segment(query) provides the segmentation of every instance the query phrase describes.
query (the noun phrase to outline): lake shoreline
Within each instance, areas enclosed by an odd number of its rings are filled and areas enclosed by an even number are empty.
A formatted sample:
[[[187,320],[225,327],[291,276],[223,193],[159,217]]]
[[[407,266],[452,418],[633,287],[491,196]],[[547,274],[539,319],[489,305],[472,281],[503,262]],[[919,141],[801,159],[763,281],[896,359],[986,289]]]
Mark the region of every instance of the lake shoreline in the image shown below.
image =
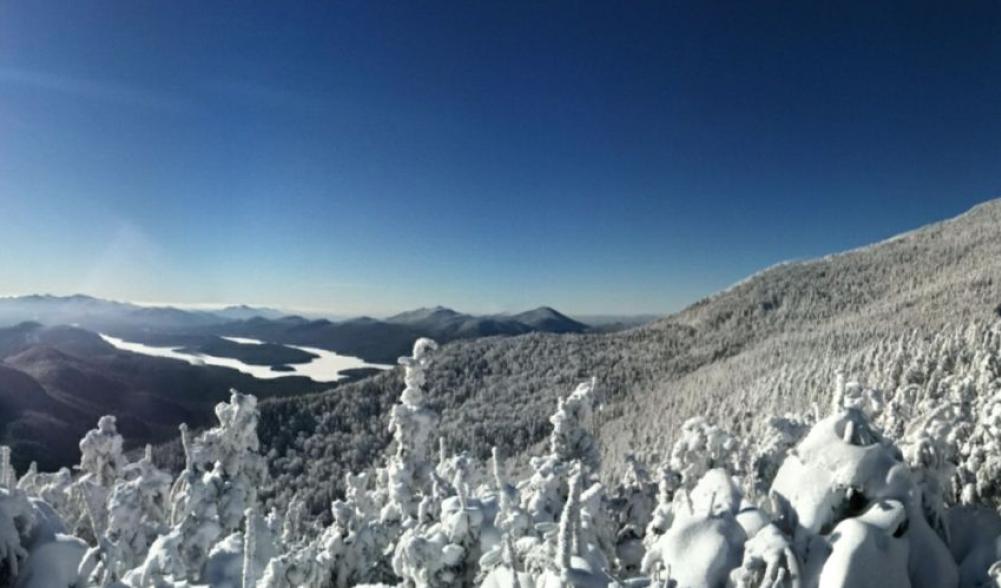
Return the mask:
[[[230,368],[263,380],[297,376],[306,377],[316,382],[328,383],[337,382],[348,378],[359,370],[383,370],[393,368],[391,365],[370,363],[358,357],[342,355],[332,351],[317,348],[291,345],[267,343],[259,340],[239,337],[220,337],[219,339],[242,346],[280,346],[296,352],[303,358],[312,357],[309,361],[297,363],[279,363],[279,370],[270,364],[262,365],[247,363],[233,357],[225,357],[199,352],[183,346],[156,346],[127,341],[123,339],[99,333],[102,339],[117,349],[149,356],[176,359],[194,365],[205,365]]]

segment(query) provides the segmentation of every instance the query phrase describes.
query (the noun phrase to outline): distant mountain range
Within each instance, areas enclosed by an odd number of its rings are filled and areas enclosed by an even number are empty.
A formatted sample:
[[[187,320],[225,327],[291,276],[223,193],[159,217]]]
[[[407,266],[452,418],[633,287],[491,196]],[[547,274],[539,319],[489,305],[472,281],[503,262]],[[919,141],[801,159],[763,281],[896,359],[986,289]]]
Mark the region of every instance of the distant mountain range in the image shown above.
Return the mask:
[[[431,308],[422,308],[388,317],[385,322],[407,325],[427,330],[435,336],[445,339],[465,338],[496,335],[514,335],[538,331],[560,333],[577,333],[587,331],[590,327],[549,307],[542,307],[516,314],[503,314],[476,316],[457,312],[448,308],[438,306]]]
[[[80,295],[66,296],[34,295],[0,298],[0,443],[15,445],[19,468],[29,459],[37,459],[43,470],[76,462],[78,439],[102,414],[116,414],[125,437],[132,445],[171,437],[182,420],[197,426],[211,417],[211,407],[233,388],[263,397],[292,396],[334,388],[298,375],[262,381],[233,369],[190,364],[174,359],[147,356],[116,349],[97,334],[102,333],[128,341],[239,360],[247,364],[281,366],[310,360],[314,355],[285,345],[313,347],[362,358],[373,363],[395,364],[397,357],[408,354],[415,338],[427,335],[442,343],[454,340],[531,333],[585,333],[592,328],[547,306],[516,314],[473,316],[442,307],[416,309],[381,320],[365,317],[341,321],[287,316],[277,309],[239,305],[210,311],[163,307],[150,307]],[[222,337],[241,337],[265,341],[266,345],[242,345]],[[361,378],[375,370],[348,372],[349,380]]]
[[[210,311],[212,315],[228,320],[246,320],[252,318],[259,317],[267,319],[277,319],[289,314],[280,310],[266,307],[257,307],[245,305],[234,305],[225,307],[221,309]]]
[[[362,317],[340,321],[309,319],[295,315],[287,316],[275,309],[240,305],[211,311],[161,307],[149,307],[79,295],[67,296],[31,295],[19,297],[0,298],[0,326],[8,326],[30,321],[50,326],[71,325],[152,345],[173,345],[196,348],[208,342],[205,337],[233,336],[258,339],[266,342],[316,347],[380,363],[391,363],[407,353],[415,338],[425,336],[444,342],[488,336],[508,336],[536,332],[559,333],[584,333],[594,328],[546,306],[515,314],[471,315],[443,307],[422,308],[398,314],[385,319]]]
[[[146,306],[103,299],[81,294],[67,296],[41,295],[33,295],[10,297],[0,297],[0,327],[31,321],[49,325],[76,325],[95,330],[139,329],[150,330],[181,331],[197,327],[256,317],[276,319],[285,314],[276,309],[243,305],[226,307],[209,311],[177,308],[170,306]]]
[[[422,336],[431,337],[443,344],[453,340],[505,335],[518,335],[532,332],[579,333],[588,331],[590,327],[546,306],[520,314],[473,316],[442,307],[424,308],[398,314],[382,320],[364,317],[337,322],[324,319],[308,320],[294,315],[274,320],[259,317],[196,329],[195,332],[250,338],[271,342],[316,347],[362,358],[374,363],[394,363],[397,358],[408,353],[415,339]]]

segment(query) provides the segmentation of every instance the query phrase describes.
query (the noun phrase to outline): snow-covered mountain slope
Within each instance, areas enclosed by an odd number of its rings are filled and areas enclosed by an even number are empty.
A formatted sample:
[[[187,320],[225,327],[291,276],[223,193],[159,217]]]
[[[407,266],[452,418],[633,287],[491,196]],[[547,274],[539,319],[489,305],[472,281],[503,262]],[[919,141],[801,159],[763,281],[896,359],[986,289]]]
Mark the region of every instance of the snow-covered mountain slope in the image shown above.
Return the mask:
[[[952,325],[996,318],[1001,301],[1001,200],[990,200],[953,219],[921,228],[876,244],[815,260],[777,266],[648,327],[652,330],[688,327],[693,329],[694,344],[684,355],[692,360],[695,368],[677,378],[639,383],[618,404],[619,415],[605,426],[606,435],[622,446],[632,444],[662,451],[670,439],[644,441],[635,433],[653,425],[671,425],[693,414],[706,414],[739,425],[749,412],[801,410],[823,397],[824,391],[800,381],[796,390],[778,390],[773,384],[798,366],[817,363],[818,357],[834,368],[853,352],[871,344],[916,332],[929,337]]]
[[[871,246],[822,259],[778,265],[669,317],[639,328],[611,334],[531,334],[509,338],[457,342],[444,346],[428,372],[430,403],[444,417],[437,431],[449,447],[462,447],[484,457],[495,444],[508,454],[525,451],[543,439],[549,425],[546,416],[560,391],[592,375],[598,378],[598,393],[604,406],[597,417],[608,472],[620,470],[625,449],[663,454],[673,441],[681,424],[692,415],[704,415],[728,426],[745,427],[747,415],[803,409],[825,394],[820,377],[791,378],[795,365],[815,365],[821,357],[829,373],[855,350],[914,331],[930,335],[949,325],[994,316],[1001,299],[1001,199],[978,206],[955,219],[931,225]],[[345,465],[355,469],[374,460],[389,440],[385,427],[401,376],[391,371],[322,395],[262,404],[262,441],[276,455],[272,462],[284,495],[302,488],[316,507],[330,496],[329,480],[341,480]],[[303,460],[307,455],[319,455],[323,459]]]

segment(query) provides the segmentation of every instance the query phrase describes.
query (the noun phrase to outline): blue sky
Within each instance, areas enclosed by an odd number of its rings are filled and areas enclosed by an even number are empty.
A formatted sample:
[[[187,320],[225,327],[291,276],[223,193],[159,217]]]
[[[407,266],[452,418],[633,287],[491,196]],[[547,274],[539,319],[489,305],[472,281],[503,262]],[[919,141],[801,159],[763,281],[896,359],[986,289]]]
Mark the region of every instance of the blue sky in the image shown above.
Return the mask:
[[[81,292],[119,299],[192,303],[244,302],[352,314],[377,314],[438,303],[472,311],[514,310],[546,304],[574,313],[669,312],[777,261],[817,256],[871,242],[963,211],[978,202],[1001,195],[1001,4],[995,1],[941,2],[304,2],[32,2],[0,3],[0,294]]]

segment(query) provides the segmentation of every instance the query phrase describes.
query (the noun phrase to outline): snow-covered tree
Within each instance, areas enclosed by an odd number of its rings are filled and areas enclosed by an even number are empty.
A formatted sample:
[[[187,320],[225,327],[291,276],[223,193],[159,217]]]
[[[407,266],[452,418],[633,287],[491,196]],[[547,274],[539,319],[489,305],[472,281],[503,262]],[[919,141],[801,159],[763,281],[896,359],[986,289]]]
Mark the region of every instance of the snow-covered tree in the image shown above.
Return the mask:
[[[385,482],[388,501],[382,509],[383,521],[403,521],[416,517],[419,503],[419,494],[429,486],[432,468],[429,457],[430,439],[437,417],[427,406],[423,387],[425,383],[425,370],[437,345],[430,339],[422,338],[415,341],[412,356],[399,358],[399,362],[404,368],[405,388],[401,394],[400,402],[393,407],[390,418],[390,428],[394,438],[395,450],[385,469]]]

